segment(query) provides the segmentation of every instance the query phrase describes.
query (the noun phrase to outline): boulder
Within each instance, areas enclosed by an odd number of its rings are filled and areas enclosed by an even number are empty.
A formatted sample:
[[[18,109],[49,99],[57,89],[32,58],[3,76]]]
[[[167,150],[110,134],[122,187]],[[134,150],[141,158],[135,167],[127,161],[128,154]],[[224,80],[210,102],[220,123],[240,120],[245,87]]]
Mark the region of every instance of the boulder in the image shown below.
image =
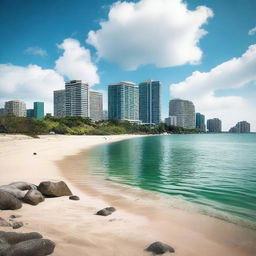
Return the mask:
[[[53,253],[55,247],[55,243],[50,240],[46,239],[42,239],[42,236],[38,233],[34,232],[30,233],[22,233],[8,232],[0,231],[0,255],[3,256],[44,256]]]
[[[80,198],[78,196],[74,195],[73,195],[68,198],[71,200],[80,200]]]
[[[46,182],[41,182],[38,187],[38,190],[45,196],[53,197],[68,196],[72,195],[72,193],[68,187],[65,182],[61,181],[57,182],[45,181]]]
[[[167,252],[174,253],[175,251],[172,247],[168,245],[161,242],[155,242],[153,243],[146,248],[145,250],[151,252],[155,254],[163,254]]]
[[[9,218],[14,219],[14,218],[18,218],[22,217],[22,215],[14,214],[12,216],[11,214]]]
[[[4,191],[1,188],[0,191],[0,210],[14,210],[18,209],[22,207],[22,205],[19,199],[18,199],[8,192]]]
[[[4,227],[8,227],[12,225],[4,219],[0,217],[0,226]]]
[[[5,251],[5,255],[8,256],[42,256],[49,255],[53,253],[55,247],[55,243],[53,241],[46,239],[31,239],[33,240],[29,240],[18,243],[10,247]]]
[[[115,211],[117,210],[113,207],[109,207],[105,208],[97,212],[96,215],[105,216],[111,215],[114,211]]]
[[[26,194],[23,199],[24,202],[32,205],[36,205],[45,200],[44,196],[42,195],[40,191],[33,189],[31,190],[29,190]]]
[[[15,229],[17,229],[23,226],[23,222],[13,222],[12,224],[12,228]]]

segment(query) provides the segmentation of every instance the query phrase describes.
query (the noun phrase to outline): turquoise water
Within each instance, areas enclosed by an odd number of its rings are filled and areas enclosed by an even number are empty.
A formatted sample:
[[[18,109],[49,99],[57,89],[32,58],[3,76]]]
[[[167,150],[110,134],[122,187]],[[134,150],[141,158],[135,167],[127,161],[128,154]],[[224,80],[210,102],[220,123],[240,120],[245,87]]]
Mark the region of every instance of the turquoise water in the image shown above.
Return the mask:
[[[174,206],[187,208],[193,205],[199,212],[237,223],[256,228],[256,134],[194,134],[192,135],[178,135],[143,137],[104,145],[96,147],[89,151],[89,168],[94,175],[100,175],[108,180],[170,195],[170,203]]]

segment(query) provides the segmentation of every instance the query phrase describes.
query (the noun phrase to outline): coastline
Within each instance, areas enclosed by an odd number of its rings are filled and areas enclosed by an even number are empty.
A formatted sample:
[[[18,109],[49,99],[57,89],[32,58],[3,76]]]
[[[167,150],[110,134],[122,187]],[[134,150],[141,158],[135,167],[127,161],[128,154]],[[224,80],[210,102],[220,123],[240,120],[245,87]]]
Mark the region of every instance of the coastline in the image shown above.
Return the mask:
[[[84,158],[86,154],[85,150],[97,145],[137,137],[132,135],[108,136],[42,136],[38,140],[19,135],[0,136],[0,152],[1,172],[0,181],[2,185],[15,181],[22,180],[35,183],[45,180],[61,179],[67,182],[72,191],[80,197],[81,201],[71,201],[66,197],[49,199],[35,207],[24,204],[22,208],[14,212],[22,215],[23,221],[28,224],[18,230],[22,232],[37,231],[56,242],[57,246],[53,255],[70,255],[70,253],[78,255],[150,255],[142,250],[152,242],[158,240],[168,243],[174,247],[177,255],[255,255],[256,249],[255,243],[256,239],[255,231],[247,229],[206,216],[172,208],[166,205],[156,194],[111,183],[89,178],[87,182],[79,182],[79,176],[84,169]],[[107,206],[113,206],[117,208],[117,212],[107,217],[103,217],[94,215],[96,211]],[[1,211],[1,217],[9,217],[14,211]],[[10,228],[2,228],[7,232]],[[38,152],[35,157],[32,152]]]

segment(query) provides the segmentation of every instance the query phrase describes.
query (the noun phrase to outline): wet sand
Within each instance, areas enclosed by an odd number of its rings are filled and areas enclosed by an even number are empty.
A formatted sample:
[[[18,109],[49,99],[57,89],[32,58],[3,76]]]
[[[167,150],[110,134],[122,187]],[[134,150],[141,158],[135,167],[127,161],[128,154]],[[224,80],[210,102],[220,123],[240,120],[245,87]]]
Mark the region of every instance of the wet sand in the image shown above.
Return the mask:
[[[86,149],[102,143],[112,142],[133,137],[134,136],[111,136],[106,139],[102,136],[43,136],[39,139],[31,139],[23,136],[7,137],[0,136],[0,183],[4,184],[15,181],[22,180],[38,184],[41,180],[65,180],[73,192],[80,197],[80,201],[72,201],[65,197],[48,199],[37,206],[33,206],[24,204],[22,208],[14,212],[23,216],[19,219],[27,224],[17,231],[23,232],[36,231],[57,243],[54,255],[109,255],[151,255],[143,250],[151,243],[158,240],[169,244],[176,249],[175,255],[199,255],[252,256],[256,254],[256,231],[244,228],[200,214],[176,209],[168,205],[168,198],[156,193],[141,190],[104,181],[86,174]],[[98,210],[108,206],[114,206],[118,210],[111,215],[106,217],[94,215]],[[15,211],[0,211],[0,216],[6,218]],[[11,231],[9,227],[1,230]],[[37,152],[39,154],[34,157],[33,152]]]

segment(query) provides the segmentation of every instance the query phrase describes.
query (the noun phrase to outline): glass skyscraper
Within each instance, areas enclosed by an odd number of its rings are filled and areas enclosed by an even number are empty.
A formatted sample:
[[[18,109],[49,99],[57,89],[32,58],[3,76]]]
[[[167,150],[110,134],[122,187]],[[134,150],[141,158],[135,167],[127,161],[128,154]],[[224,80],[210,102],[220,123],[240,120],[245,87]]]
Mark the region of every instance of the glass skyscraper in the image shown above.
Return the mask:
[[[103,119],[103,95],[101,92],[92,90],[89,90],[90,108],[90,118],[94,121],[104,120]]]
[[[44,102],[34,102],[34,116],[36,119],[40,119],[40,120],[44,119]]]
[[[128,82],[118,82],[120,83],[109,85],[108,88],[108,118],[110,119],[119,120],[138,121],[139,119],[139,92],[138,85],[137,87],[134,83]]]
[[[199,113],[196,113],[196,129],[199,131],[205,132],[206,129],[205,124],[205,116]]]
[[[65,93],[65,89],[61,90],[58,90],[54,91],[54,116],[57,117],[65,117],[66,115],[66,106]]]
[[[149,80],[150,81],[143,82],[139,84],[139,119],[143,122],[141,123],[154,124],[158,124],[160,123],[161,113],[160,92],[161,84],[159,81],[155,81]]]

